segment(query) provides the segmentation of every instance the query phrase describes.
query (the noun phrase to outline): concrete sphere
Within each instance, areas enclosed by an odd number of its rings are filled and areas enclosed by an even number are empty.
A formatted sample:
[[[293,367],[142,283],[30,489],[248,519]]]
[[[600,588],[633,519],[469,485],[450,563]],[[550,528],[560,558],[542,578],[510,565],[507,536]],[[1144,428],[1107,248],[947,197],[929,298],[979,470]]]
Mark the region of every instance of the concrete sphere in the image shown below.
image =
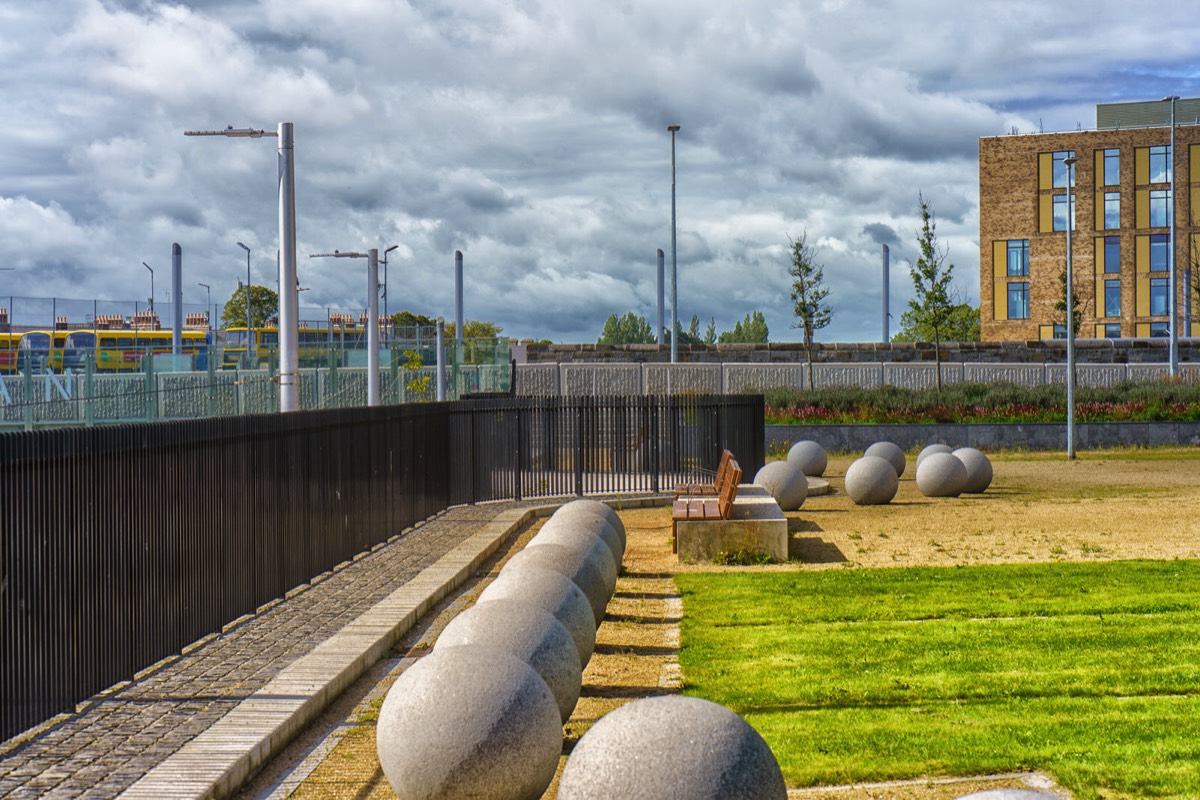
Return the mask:
[[[976,792],[962,796],[957,800],[1057,800],[1057,796],[1031,790],[1015,789],[994,789]]]
[[[577,513],[587,510],[603,517],[617,530],[622,543],[622,551],[624,550],[627,537],[625,528],[616,510],[606,503],[594,499],[580,498],[565,504],[556,511],[555,515],[566,513],[571,514]]]
[[[580,558],[594,563],[601,573],[607,594],[610,598],[615,590],[619,568],[608,545],[598,536],[576,527],[565,525],[546,531],[541,531],[528,542],[525,549],[530,550],[538,547],[554,545],[565,547]]]
[[[828,458],[825,448],[817,442],[809,440],[803,440],[793,445],[789,450],[786,460],[800,468],[807,477],[822,477],[828,465]]]
[[[377,732],[377,748],[383,772],[400,800],[426,800],[470,797],[497,800],[533,800],[540,798],[554,777],[562,748],[562,730],[559,710],[548,686],[531,666],[510,654],[494,648],[473,645],[435,649],[403,672],[389,691],[380,711]]]
[[[575,644],[581,667],[585,668],[593,652],[596,639],[596,627],[591,606],[581,589],[573,582],[561,573],[533,563],[527,563],[523,566],[507,567],[480,593],[479,602],[506,599],[518,599],[540,607],[552,614],[566,627]]]
[[[848,495],[856,505],[880,505],[889,503],[898,491],[899,481],[898,474],[890,462],[878,456],[865,456],[853,462],[847,470],[845,477],[845,488]]]
[[[957,497],[962,492],[967,480],[967,470],[962,461],[950,453],[935,453],[928,456],[917,469],[916,476],[917,487],[926,497]]]
[[[981,493],[987,490],[993,478],[993,469],[990,461],[985,454],[975,448],[966,447],[953,450],[953,455],[962,461],[967,471],[967,479],[963,489],[963,493]]]
[[[928,445],[921,450],[917,457],[915,464],[918,469],[922,462],[927,456],[937,452],[948,453],[953,451],[949,445],[938,443]]]
[[[484,645],[503,650],[529,664],[550,687],[564,723],[569,719],[579,697],[582,681],[582,668],[574,640],[566,628],[549,612],[526,601],[508,598],[478,603],[456,616],[437,638],[436,647],[452,647],[458,645]]]
[[[612,593],[608,588],[600,566],[593,561],[582,558],[573,550],[560,544],[545,544],[535,547],[529,547],[513,555],[501,571],[502,573],[529,562],[558,572],[574,582],[582,591],[589,602],[597,629],[604,618],[608,601]]]
[[[557,796],[561,800],[646,800],[673,797],[691,800],[787,800],[787,789],[777,761],[763,738],[737,714],[715,703],[697,698],[672,695],[635,700],[608,713],[581,737],[569,757],[561,777]]]
[[[807,496],[807,478],[799,466],[788,461],[774,461],[766,464],[756,473],[753,483],[767,489],[783,511],[793,511],[800,508]]]
[[[892,465],[898,477],[902,476],[906,467],[906,460],[903,452],[899,446],[891,442],[881,441],[873,444],[864,452],[864,456],[872,456],[881,457]]]
[[[617,531],[608,520],[592,515],[592,511],[584,509],[580,512],[563,514],[557,513],[548,519],[534,539],[553,540],[558,536],[569,535],[599,537],[608,547],[619,573],[625,547],[623,541]]]

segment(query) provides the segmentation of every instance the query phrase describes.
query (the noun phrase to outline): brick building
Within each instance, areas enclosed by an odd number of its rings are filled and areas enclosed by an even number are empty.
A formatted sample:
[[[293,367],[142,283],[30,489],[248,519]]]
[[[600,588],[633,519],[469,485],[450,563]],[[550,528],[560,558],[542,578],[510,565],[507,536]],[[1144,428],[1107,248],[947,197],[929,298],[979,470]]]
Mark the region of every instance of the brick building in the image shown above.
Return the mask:
[[[1200,98],[1175,101],[1175,182],[1172,178],[1170,103],[1163,101],[1097,105],[1097,130],[980,138],[979,144],[981,337],[985,342],[1064,338],[1064,313],[1054,308],[1063,296],[1067,221],[1073,205],[1075,224],[1072,233],[1072,282],[1082,316],[1079,338],[1163,337],[1168,336],[1170,217],[1174,205],[1180,336],[1200,336],[1200,324],[1192,322],[1192,307],[1200,305],[1190,284],[1193,263],[1200,275]],[[1064,157],[1075,157],[1072,193]]]

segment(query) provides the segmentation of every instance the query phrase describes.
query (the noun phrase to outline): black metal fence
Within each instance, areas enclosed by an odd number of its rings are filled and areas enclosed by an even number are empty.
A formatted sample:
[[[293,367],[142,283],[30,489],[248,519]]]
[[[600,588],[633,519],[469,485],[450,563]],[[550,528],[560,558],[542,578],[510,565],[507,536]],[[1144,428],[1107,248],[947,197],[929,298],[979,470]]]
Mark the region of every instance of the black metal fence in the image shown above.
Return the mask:
[[[493,500],[590,493],[654,492],[713,470],[724,447],[734,451],[749,476],[765,461],[762,396],[699,397],[513,398],[204,419],[190,421],[0,434],[0,740],[5,740],[145,668],[412,525],[454,505]]]

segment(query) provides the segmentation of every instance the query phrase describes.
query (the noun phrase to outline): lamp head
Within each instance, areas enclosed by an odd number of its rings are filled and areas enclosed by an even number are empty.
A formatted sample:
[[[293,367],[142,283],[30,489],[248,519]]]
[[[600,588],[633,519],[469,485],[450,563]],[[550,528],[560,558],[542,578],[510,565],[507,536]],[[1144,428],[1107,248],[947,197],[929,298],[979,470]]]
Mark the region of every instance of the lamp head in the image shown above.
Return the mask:
[[[682,128],[679,124],[667,125],[667,130],[673,133],[678,131]]]

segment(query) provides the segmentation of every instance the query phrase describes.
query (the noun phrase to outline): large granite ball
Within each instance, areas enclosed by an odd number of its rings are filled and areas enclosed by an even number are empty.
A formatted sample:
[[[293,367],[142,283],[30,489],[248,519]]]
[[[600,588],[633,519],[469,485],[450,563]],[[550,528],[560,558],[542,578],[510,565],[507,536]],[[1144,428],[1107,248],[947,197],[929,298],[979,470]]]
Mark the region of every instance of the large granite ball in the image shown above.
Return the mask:
[[[967,471],[967,479],[963,489],[963,493],[981,493],[987,490],[993,478],[993,467],[987,456],[976,448],[965,447],[953,450],[953,455],[962,461]]]
[[[506,599],[517,599],[534,604],[553,614],[567,629],[575,644],[581,667],[585,668],[593,652],[596,639],[596,627],[591,606],[581,589],[573,582],[561,573],[533,563],[514,566],[509,565],[480,593],[479,602]]]
[[[756,473],[753,483],[764,487],[772,496],[783,511],[793,511],[800,508],[807,496],[807,478],[799,466],[787,461],[774,461],[766,464]]]
[[[534,669],[520,659],[496,648],[473,645],[434,649],[402,673],[390,689],[380,711],[377,732],[377,749],[383,771],[399,800],[423,800],[469,797],[497,800],[532,800],[540,798],[554,777],[562,747],[561,717],[551,690]]]
[[[898,491],[899,481],[898,475],[893,465],[885,459],[877,456],[863,456],[852,463],[847,470],[844,483],[847,494],[856,505],[879,505],[889,503]]]
[[[583,518],[556,514],[544,523],[540,531],[533,538],[530,543],[537,541],[560,541],[565,544],[578,544],[598,537],[608,547],[613,560],[614,566],[619,574],[624,551],[624,545],[616,530],[608,521],[598,517]]]
[[[917,487],[922,494],[928,497],[956,497],[962,493],[967,480],[967,470],[962,461],[951,453],[935,453],[928,456],[917,469],[916,476]]]
[[[918,455],[915,464],[918,469],[921,463],[927,456],[937,452],[946,453],[952,452],[952,448],[948,445],[940,443],[934,443],[923,448]]]
[[[691,800],[787,800],[787,790],[778,763],[763,738],[734,712],[704,699],[674,695],[635,700],[606,714],[582,736],[567,760],[558,788],[558,800],[648,800],[652,798],[687,798]]]
[[[587,511],[604,518],[618,531],[622,544],[622,552],[624,549],[627,537],[625,528],[617,511],[606,503],[594,499],[580,498],[569,502],[560,507],[554,515],[570,515]]]
[[[610,548],[599,536],[572,526],[562,526],[548,531],[541,531],[528,542],[525,549],[529,550],[544,546],[555,545],[565,547],[579,558],[594,563],[601,573],[607,594],[610,598],[614,591],[619,573],[619,567]]]
[[[864,456],[873,456],[882,458],[892,465],[898,477],[902,476],[906,467],[906,460],[903,452],[899,446],[891,442],[881,441],[873,444],[864,452]]]
[[[437,648],[461,645],[484,645],[503,650],[529,664],[550,687],[564,723],[569,719],[579,697],[582,681],[582,668],[574,640],[564,625],[546,610],[523,600],[508,598],[478,603],[459,614],[445,627],[435,643]]]
[[[809,440],[802,440],[793,445],[788,452],[786,460],[800,468],[807,477],[822,477],[828,465],[828,457],[825,448],[817,442]]]
[[[612,593],[608,588],[601,566],[596,563],[596,559],[590,560],[581,557],[572,549],[560,544],[548,543],[535,547],[529,547],[513,555],[500,572],[507,571],[529,562],[558,572],[574,582],[583,592],[591,607],[595,624],[598,628],[604,618],[608,601]],[[611,553],[605,556],[611,560]]]

